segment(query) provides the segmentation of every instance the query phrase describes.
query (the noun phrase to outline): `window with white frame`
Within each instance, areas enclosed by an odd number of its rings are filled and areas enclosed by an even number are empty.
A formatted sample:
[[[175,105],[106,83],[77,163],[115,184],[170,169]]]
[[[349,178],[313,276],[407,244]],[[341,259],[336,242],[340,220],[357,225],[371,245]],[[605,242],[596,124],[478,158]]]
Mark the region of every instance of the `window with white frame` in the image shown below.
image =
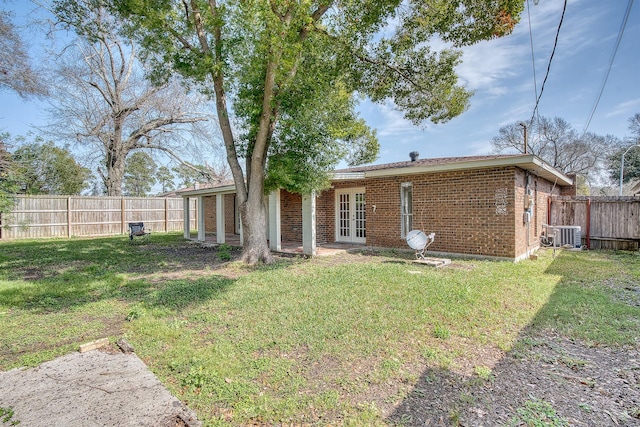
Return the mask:
[[[413,229],[413,210],[412,183],[402,183],[401,186],[401,238],[405,238],[408,233]]]

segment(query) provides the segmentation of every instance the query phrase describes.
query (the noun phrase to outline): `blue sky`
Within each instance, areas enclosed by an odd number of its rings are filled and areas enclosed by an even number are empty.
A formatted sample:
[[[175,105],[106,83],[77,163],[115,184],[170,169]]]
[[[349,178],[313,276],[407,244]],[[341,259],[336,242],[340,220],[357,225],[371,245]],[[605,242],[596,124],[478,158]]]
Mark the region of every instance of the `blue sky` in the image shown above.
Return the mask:
[[[407,160],[409,151],[419,151],[421,158],[486,154],[491,152],[490,141],[503,125],[531,119],[535,102],[534,81],[528,19],[526,9],[513,34],[505,38],[480,43],[464,50],[463,62],[458,69],[460,80],[470,89],[475,91],[470,107],[465,113],[447,123],[435,125],[428,123],[425,128],[418,128],[403,119],[390,103],[381,105],[363,101],[360,107],[361,115],[377,131],[381,146],[379,163]],[[551,68],[538,109],[542,116],[564,118],[578,131],[584,130],[606,74],[629,0],[570,0],[568,4]],[[640,4],[636,1],[633,6],[605,88],[588,130],[600,134],[610,134],[622,138],[628,136],[628,119],[640,110]],[[529,0],[538,92],[545,74],[562,12],[563,0],[539,0],[537,5]],[[0,95],[0,129],[15,135],[24,134],[33,126],[46,124],[46,101],[26,100],[4,90]],[[5,3],[3,7],[15,10],[16,18],[22,19],[34,6],[26,0]],[[25,30],[24,37],[37,53],[40,37]]]

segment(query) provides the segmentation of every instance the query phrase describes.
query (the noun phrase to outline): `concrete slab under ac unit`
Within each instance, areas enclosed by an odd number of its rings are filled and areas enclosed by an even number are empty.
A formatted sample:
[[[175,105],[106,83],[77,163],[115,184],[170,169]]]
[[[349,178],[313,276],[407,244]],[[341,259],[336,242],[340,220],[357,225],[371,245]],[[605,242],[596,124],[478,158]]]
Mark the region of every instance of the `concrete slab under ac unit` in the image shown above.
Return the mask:
[[[418,259],[411,261],[415,264],[423,265],[437,268],[448,265],[451,263],[451,259],[441,258],[426,257],[423,259]]]

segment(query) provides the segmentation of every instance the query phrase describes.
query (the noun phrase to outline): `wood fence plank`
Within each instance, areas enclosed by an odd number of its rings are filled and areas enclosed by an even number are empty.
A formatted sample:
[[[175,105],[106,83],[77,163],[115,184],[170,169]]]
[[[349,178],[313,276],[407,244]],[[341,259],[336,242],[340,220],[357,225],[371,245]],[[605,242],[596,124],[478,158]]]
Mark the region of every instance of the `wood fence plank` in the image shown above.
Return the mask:
[[[592,248],[632,250],[637,250],[640,239],[640,199],[631,197],[591,197],[590,228],[590,234],[592,241]],[[572,197],[565,197],[553,198],[550,216],[552,225],[580,225],[584,236],[586,240],[586,215],[587,197],[582,196]]]
[[[182,231],[183,219],[182,198],[147,198],[75,196],[30,196],[18,195],[16,199],[15,210],[10,213],[3,213],[2,220],[3,231],[0,238],[4,239],[36,238],[41,237],[106,236],[127,233],[127,223],[133,221],[143,221],[149,229],[157,231]],[[195,218],[191,218],[191,222],[195,224]]]

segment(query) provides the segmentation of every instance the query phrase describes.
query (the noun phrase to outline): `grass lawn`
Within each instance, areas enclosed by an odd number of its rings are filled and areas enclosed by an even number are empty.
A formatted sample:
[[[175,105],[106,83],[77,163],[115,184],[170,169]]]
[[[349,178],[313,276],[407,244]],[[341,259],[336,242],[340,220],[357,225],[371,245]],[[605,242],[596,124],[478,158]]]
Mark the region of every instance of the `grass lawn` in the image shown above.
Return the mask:
[[[154,234],[149,244],[130,245],[126,237],[7,242],[0,243],[0,370],[34,365],[72,351],[83,343],[107,336],[113,341],[125,336],[161,381],[208,425],[307,423],[311,424],[383,425],[389,412],[404,399],[425,369],[436,368],[485,379],[506,352],[515,351],[531,335],[546,330],[593,345],[637,345],[640,334],[640,255],[627,252],[563,252],[556,256],[541,250],[539,260],[516,263],[456,260],[448,268],[432,269],[414,265],[401,253],[352,254],[317,258],[281,258],[272,266],[248,267],[236,262],[220,262],[215,251],[186,242],[178,234]]]

